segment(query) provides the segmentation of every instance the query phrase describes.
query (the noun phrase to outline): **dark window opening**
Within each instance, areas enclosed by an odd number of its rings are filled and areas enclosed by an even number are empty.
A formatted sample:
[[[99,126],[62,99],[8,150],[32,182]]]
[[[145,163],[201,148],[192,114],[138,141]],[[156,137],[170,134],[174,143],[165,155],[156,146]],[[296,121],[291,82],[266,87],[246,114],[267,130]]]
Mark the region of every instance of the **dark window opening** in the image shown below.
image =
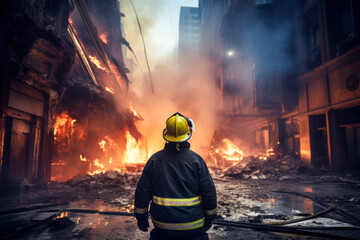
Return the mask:
[[[346,164],[348,168],[360,169],[360,126],[354,126],[350,127],[346,127],[345,133],[346,137],[346,148],[347,164]]]
[[[349,1],[346,5],[339,9],[337,14],[338,16],[337,21],[338,19],[339,39],[339,40],[343,40],[353,38],[354,36],[354,29],[352,12],[351,5]]]
[[[318,9],[318,8],[319,7],[315,6],[312,8],[306,13],[305,18],[305,30],[304,28],[305,41],[307,52],[305,61],[305,65],[307,70],[310,70],[318,66],[322,63],[321,46],[321,35],[319,22]]]
[[[359,1],[349,0],[345,0],[341,1],[326,1],[327,9],[327,16],[328,36],[330,59],[338,56],[359,45],[359,29],[359,19],[360,5]]]
[[[309,121],[310,125],[310,135],[311,141],[310,139],[311,147],[311,162],[314,166],[318,167],[329,166],[328,143],[327,131],[326,120],[325,114],[321,114],[323,115],[310,116]]]

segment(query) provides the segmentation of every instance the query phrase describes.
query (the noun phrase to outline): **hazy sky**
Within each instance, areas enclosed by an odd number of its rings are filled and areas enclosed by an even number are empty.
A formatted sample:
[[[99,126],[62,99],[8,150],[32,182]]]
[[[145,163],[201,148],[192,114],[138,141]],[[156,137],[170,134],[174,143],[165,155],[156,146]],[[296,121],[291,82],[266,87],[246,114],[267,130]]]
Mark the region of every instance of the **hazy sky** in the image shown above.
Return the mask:
[[[159,55],[165,54],[171,54],[178,46],[179,21],[180,11],[181,6],[198,7],[198,0],[165,0],[165,5],[163,9],[163,14],[159,15],[159,17],[155,23],[154,27],[150,30],[149,39],[154,44],[160,47],[161,45],[161,51],[159,51]]]
[[[150,65],[152,69],[157,65],[167,61],[170,58],[174,57],[177,51],[178,43],[179,21],[180,10],[181,6],[198,7],[198,0],[132,0],[137,11],[144,34],[145,42],[147,48]],[[122,4],[124,12],[126,16],[123,20],[123,24],[125,37],[129,42],[137,55],[141,65],[144,63],[144,54],[140,36],[135,17],[132,9],[129,4],[129,0],[119,0]]]

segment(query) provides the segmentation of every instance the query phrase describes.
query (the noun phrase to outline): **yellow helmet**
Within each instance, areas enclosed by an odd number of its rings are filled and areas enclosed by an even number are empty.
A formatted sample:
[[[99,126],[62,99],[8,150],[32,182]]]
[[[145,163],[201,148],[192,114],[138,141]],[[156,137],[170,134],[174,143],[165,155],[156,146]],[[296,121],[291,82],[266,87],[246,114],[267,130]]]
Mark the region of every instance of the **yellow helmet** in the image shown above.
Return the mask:
[[[177,112],[173,115],[168,118],[166,122],[166,127],[163,132],[163,137],[166,141],[171,142],[184,142],[190,139],[192,135],[193,127],[193,121],[190,119]]]

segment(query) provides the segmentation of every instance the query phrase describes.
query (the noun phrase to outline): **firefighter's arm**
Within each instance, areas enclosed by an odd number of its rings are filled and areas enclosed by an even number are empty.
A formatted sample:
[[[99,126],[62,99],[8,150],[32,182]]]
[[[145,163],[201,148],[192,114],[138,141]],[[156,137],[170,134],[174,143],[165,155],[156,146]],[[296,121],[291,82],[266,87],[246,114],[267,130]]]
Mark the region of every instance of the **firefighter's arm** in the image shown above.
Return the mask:
[[[215,185],[214,185],[213,181],[206,164],[202,158],[201,160],[201,165],[199,171],[199,190],[202,200],[202,204],[204,208],[205,212],[205,215],[206,219],[211,220],[215,218],[216,217],[217,209],[217,201]]]
[[[138,182],[135,194],[134,212],[136,217],[139,221],[147,221],[148,217],[148,205],[152,198],[152,187],[150,175],[151,170],[150,159],[147,164],[145,166],[141,176]]]

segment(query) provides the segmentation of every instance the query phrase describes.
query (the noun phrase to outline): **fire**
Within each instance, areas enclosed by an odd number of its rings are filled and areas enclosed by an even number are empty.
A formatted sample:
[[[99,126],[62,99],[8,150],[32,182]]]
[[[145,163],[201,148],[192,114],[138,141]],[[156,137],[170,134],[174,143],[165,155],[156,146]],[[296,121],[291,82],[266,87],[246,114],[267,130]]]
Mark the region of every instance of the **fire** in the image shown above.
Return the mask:
[[[131,103],[129,106],[130,111],[132,112],[134,116],[142,119],[142,118],[133,107]]]
[[[69,17],[68,20],[69,24],[73,26],[73,21],[71,17]]]
[[[114,94],[114,90],[108,87],[106,87],[105,90],[113,94]]]
[[[102,141],[98,142],[100,149],[104,150],[102,151],[105,152],[105,148],[106,142],[105,140],[100,140]]]
[[[242,160],[244,155],[242,151],[229,139],[224,137],[223,142],[225,145],[225,147],[224,148],[216,149],[215,151],[227,160],[234,161],[238,161]]]
[[[99,37],[103,43],[108,44],[108,38],[107,40],[108,36],[108,35],[105,31],[103,34],[102,32],[99,36]]]
[[[87,56],[89,57],[90,61],[100,69],[108,73],[109,73],[108,69],[103,66],[101,62],[97,57],[91,55]]]
[[[87,161],[87,159],[86,158],[81,155],[83,154],[80,154],[80,160],[83,161]]]
[[[55,219],[64,218],[64,217],[68,217],[69,213],[70,212],[68,212],[64,211],[66,212],[61,212],[61,213],[58,217],[57,215]]]
[[[122,130],[120,128],[116,133],[108,135],[100,135],[88,134],[86,126],[87,121],[81,118],[79,120],[72,118],[67,112],[63,112],[56,117],[56,121],[54,125],[54,135],[55,151],[52,164],[52,173],[51,180],[56,181],[65,181],[75,175],[87,173],[91,175],[102,173],[109,171],[136,171],[144,166],[152,151],[148,151],[146,139],[140,136],[134,137],[130,129],[125,126]],[[140,115],[130,103],[129,112],[133,115],[141,119]]]
[[[102,169],[105,169],[105,166],[103,164],[99,163],[99,160],[97,159],[95,159],[94,164],[94,166],[96,166]]]
[[[127,143],[126,144],[126,152],[124,160],[125,163],[146,163],[147,160],[149,156],[148,155],[145,148],[145,150],[144,150],[140,142],[137,142],[135,138],[131,136],[131,135],[128,131],[126,134]]]
[[[57,138],[57,136],[63,134],[65,129],[63,128],[69,127],[73,128],[74,124],[76,121],[76,120],[71,118],[68,114],[67,112],[63,112],[62,114],[56,117],[56,121],[54,125],[54,135],[56,140]]]

